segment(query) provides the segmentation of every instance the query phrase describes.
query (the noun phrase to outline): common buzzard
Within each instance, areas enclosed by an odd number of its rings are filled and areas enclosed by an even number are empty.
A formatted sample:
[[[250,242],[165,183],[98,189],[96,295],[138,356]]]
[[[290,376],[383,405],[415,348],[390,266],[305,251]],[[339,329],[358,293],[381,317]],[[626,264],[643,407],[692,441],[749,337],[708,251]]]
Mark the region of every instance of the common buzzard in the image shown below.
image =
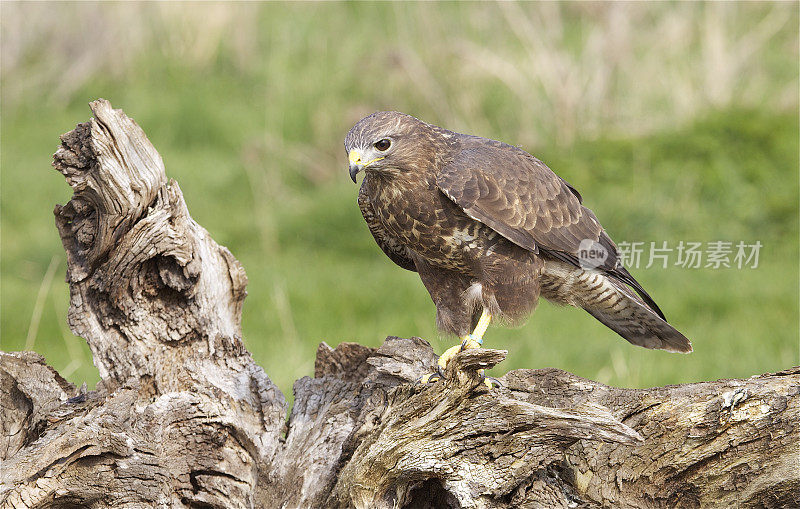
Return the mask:
[[[657,304],[619,261],[617,248],[591,210],[582,205],[581,194],[538,159],[519,148],[498,141],[452,132],[398,112],[377,112],[358,121],[344,139],[349,161],[349,173],[355,184],[358,172],[366,172],[358,196],[358,205],[375,240],[387,256],[399,266],[417,272],[435,304],[439,330],[459,336],[462,344],[448,350],[438,359],[441,368],[461,349],[479,347],[489,322],[494,319],[514,324],[524,320],[534,309],[540,295],[557,304],[580,307],[633,344],[648,348],[687,353],[693,351],[689,340],[668,323]]]

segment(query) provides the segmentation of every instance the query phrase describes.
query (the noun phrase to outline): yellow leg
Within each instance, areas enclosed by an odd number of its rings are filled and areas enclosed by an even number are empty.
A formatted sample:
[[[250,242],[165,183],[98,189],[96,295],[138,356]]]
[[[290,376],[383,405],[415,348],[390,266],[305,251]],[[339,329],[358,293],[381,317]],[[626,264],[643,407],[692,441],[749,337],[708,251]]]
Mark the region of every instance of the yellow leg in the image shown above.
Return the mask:
[[[445,369],[449,361],[457,354],[462,351],[467,349],[480,348],[482,345],[484,335],[491,321],[492,317],[490,313],[484,308],[481,316],[473,332],[470,334],[461,338],[461,344],[452,347],[445,351],[439,358],[438,363],[441,369]]]
[[[488,328],[492,318],[491,314],[485,309],[484,309],[480,318],[473,332],[470,336],[470,338],[476,341],[481,345],[483,336]]]
[[[467,338],[466,342],[462,341],[462,349],[471,348],[479,348],[483,342],[483,336],[488,328],[492,318],[491,314],[485,309],[484,309],[480,318],[473,332]],[[483,382],[488,388],[493,389],[495,386],[491,379],[484,377]],[[482,377],[484,374],[484,370],[482,369],[478,371]]]

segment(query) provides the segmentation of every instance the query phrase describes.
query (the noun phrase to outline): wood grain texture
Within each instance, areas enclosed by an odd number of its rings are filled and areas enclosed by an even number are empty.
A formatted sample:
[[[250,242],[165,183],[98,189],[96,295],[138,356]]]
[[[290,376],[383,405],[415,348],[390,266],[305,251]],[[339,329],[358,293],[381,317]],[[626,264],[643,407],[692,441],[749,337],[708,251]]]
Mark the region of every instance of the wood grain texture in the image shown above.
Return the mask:
[[[791,507],[800,505],[800,476],[796,467],[800,441],[800,368],[743,380],[724,380],[642,390],[613,388],[554,369],[513,371],[500,378],[503,387],[489,391],[476,371],[501,363],[507,352],[487,349],[469,350],[456,356],[439,384],[416,385],[415,380],[433,368],[437,357],[426,340],[390,337],[377,349],[350,343],[318,347],[314,376],[295,382],[293,407],[287,421],[287,401],[242,345],[240,317],[247,279],[241,264],[189,217],[178,185],[166,178],[154,148],[131,120],[102,100],[91,104],[96,118],[64,136],[55,164],[76,192],[71,202],[56,209],[57,224],[69,256],[70,326],[89,343],[102,379],[94,391],[74,387],[32,352],[0,353],[0,508],[138,508],[142,507],[287,508],[736,507]]]

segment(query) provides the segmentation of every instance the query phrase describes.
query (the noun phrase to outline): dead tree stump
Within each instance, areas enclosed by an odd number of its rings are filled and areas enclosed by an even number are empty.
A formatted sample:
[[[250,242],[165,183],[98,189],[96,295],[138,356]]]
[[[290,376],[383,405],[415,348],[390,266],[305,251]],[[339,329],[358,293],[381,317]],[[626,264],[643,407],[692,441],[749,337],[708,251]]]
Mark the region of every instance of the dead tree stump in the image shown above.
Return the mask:
[[[642,390],[613,388],[554,369],[513,371],[502,377],[503,388],[488,391],[475,371],[501,362],[506,352],[484,349],[460,353],[443,382],[420,386],[413,381],[431,370],[437,357],[425,340],[389,337],[378,350],[348,343],[318,349],[314,378],[304,377],[294,384],[295,401],[287,423],[285,398],[242,345],[240,317],[247,279],[240,263],[189,216],[178,183],[167,179],[160,156],[133,121],[101,99],[90,104],[95,118],[64,135],[54,163],[75,192],[71,201],[55,209],[56,222],[67,254],[71,329],[87,340],[102,378],[95,392],[76,389],[33,352],[0,353],[1,438],[0,449],[0,508],[88,507],[318,508],[705,507],[800,507],[800,367],[744,380],[724,380]]]

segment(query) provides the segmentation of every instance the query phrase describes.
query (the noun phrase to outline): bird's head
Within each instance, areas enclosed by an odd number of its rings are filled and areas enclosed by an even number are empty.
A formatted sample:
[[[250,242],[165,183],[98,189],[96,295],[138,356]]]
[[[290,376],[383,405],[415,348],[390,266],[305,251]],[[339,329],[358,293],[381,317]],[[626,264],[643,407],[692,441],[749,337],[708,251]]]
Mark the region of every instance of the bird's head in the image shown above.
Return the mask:
[[[409,115],[392,111],[383,111],[374,113],[358,121],[345,137],[345,148],[349,161],[349,174],[355,184],[356,175],[362,170],[389,175],[408,171],[412,169],[428,166],[424,162],[432,160],[433,146],[419,141],[427,136],[431,126]]]

